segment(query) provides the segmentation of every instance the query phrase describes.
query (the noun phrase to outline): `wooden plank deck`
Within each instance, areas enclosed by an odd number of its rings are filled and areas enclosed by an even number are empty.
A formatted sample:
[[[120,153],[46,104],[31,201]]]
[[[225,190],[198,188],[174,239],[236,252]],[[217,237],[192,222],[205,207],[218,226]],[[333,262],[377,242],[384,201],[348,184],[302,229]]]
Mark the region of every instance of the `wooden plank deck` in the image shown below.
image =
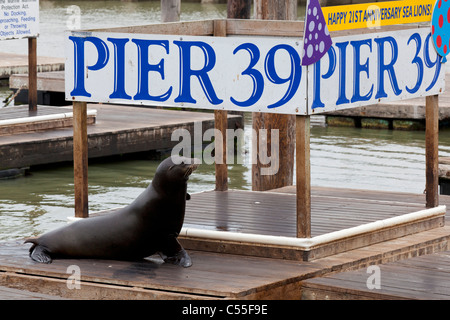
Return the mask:
[[[393,120],[392,127],[395,129],[409,129],[401,120],[415,120],[423,122],[422,129],[424,129],[425,111],[425,97],[395,101],[393,102],[383,102],[378,104],[324,113],[327,117],[337,117],[365,119],[365,118],[386,120],[392,122]],[[439,95],[439,119],[442,123],[447,122],[450,117],[450,81],[448,78],[450,74],[447,70],[447,78],[444,92]],[[361,124],[364,127],[371,127],[371,123],[367,121],[367,125]],[[418,126],[414,127],[412,125],[411,128],[421,128]]]
[[[170,148],[176,145],[180,141],[171,141],[171,134],[173,130],[180,128],[186,129],[193,134],[194,122],[202,122],[203,130],[214,127],[214,113],[180,111],[102,104],[88,104],[88,110],[93,109],[97,110],[96,124],[88,126],[89,157],[92,158]],[[0,142],[0,168],[6,169],[68,161],[73,161],[73,129],[69,127],[37,132],[32,132],[3,136]],[[243,127],[242,117],[235,115],[228,115],[228,122],[229,128]]]
[[[71,104],[70,101],[65,101],[65,94],[64,79],[65,75],[64,71],[51,71],[47,72],[41,72],[37,73],[37,103],[42,105],[61,106],[66,106]],[[15,98],[14,100],[16,104],[28,104],[28,73],[12,74],[9,79],[9,86],[15,93]]]
[[[60,92],[64,93],[65,91],[64,79],[65,75],[64,71],[52,71],[50,72],[41,72],[37,73],[37,90],[39,91]],[[9,83],[10,89],[19,89],[28,87],[28,74],[15,74],[10,76]]]
[[[37,111],[29,111],[27,106],[10,106],[12,107],[0,108],[0,121],[5,120],[20,119],[18,118],[32,117],[49,115],[60,114],[68,111],[67,109],[58,107],[44,106],[39,106]]]
[[[363,300],[370,299],[376,300],[380,299],[385,300],[390,299],[401,300],[405,299],[412,300],[450,300],[450,251],[443,251],[390,263],[379,265],[380,275],[380,287],[369,289],[367,285],[368,278],[374,273],[372,272],[368,273],[366,268],[360,270],[344,272],[320,278],[310,279],[302,282],[302,299],[308,300],[313,299],[327,299],[340,300],[344,299],[348,300],[353,299]]]
[[[296,199],[293,193],[252,192],[248,191],[229,190],[225,192],[205,192],[193,195],[192,199],[187,202],[185,225],[199,226],[217,230],[222,230],[258,234],[295,237],[296,233]],[[355,196],[340,194],[338,189],[335,189],[336,193],[321,194],[321,190],[328,191],[330,189],[315,188],[312,194],[311,211],[312,237],[331,232],[348,228],[371,222],[425,209],[424,204],[419,202],[395,201],[386,200],[382,198],[374,199],[374,195],[365,193],[365,198]]]
[[[0,78],[7,78],[13,74],[19,74],[28,73],[28,55],[24,54],[19,54],[0,52]],[[57,71],[64,70],[65,58],[44,57],[40,56],[37,59],[37,72]]]
[[[365,118],[397,120],[425,120],[425,97],[412,99],[395,101],[396,102],[384,102],[376,105],[366,106],[325,113],[322,117],[327,117],[331,116],[338,117]],[[47,92],[49,95],[56,94],[54,101],[64,99],[63,94],[65,92],[64,81],[64,71],[55,71],[53,72],[42,72],[37,75],[38,82],[37,87],[38,91]],[[441,121],[450,118],[450,81],[446,81],[446,88],[444,92],[439,95],[439,117]],[[28,85],[28,74],[15,74],[10,77],[10,89],[17,90]],[[21,103],[27,103],[27,98],[26,91],[23,93]],[[398,122],[396,126],[401,129],[402,122]],[[52,97],[47,99],[51,101]]]
[[[378,244],[310,262],[195,251],[189,250],[194,265],[188,269],[162,263],[159,257],[153,256],[144,260],[131,262],[121,261],[84,259],[80,260],[54,260],[51,265],[35,263],[28,256],[29,245],[14,241],[0,243],[0,286],[64,298],[77,299],[230,299],[301,299],[304,292],[301,287],[305,280],[321,277],[338,272],[364,267],[371,263],[380,263],[402,259],[448,248],[447,243],[450,238],[450,226],[428,231],[420,235],[412,235],[393,241]],[[80,289],[69,289],[66,282],[72,274],[67,270],[72,265],[80,267]]]
[[[81,299],[207,299],[234,298],[257,298],[261,295],[275,297],[285,295],[290,286],[289,281],[305,274],[317,272],[321,268],[305,263],[299,264],[298,262],[229,255],[219,255],[212,253],[190,251],[194,263],[192,267],[186,268],[165,264],[157,257],[134,262],[103,260],[56,260],[50,265],[34,263],[28,256],[28,246],[17,242],[8,242],[0,244],[0,285],[48,294],[52,292],[62,296]],[[78,265],[82,282],[80,290],[67,288],[67,279],[72,274],[67,272],[69,265]],[[299,299],[299,291],[290,293]]]
[[[23,290],[15,289],[4,286],[0,286],[0,300],[64,300],[64,298],[58,296],[33,292],[27,290]]]
[[[72,127],[73,123],[73,115],[71,109],[48,106],[39,106],[37,111],[29,111],[29,106],[12,106],[14,107],[0,108],[0,136],[31,132],[32,133],[45,130]],[[95,123],[96,118],[96,114],[95,110],[87,115],[87,124],[89,125]]]
[[[441,227],[310,261],[287,260],[281,255],[277,259],[245,255],[228,254],[188,249],[193,261],[193,266],[186,269],[162,263],[161,259],[155,256],[139,261],[130,262],[103,260],[56,260],[49,265],[35,263],[28,256],[28,246],[19,241],[0,242],[0,286],[75,299],[302,299],[302,286],[305,280],[354,269],[358,269],[373,263],[379,264],[450,249],[450,225]],[[233,230],[233,226],[240,231],[257,232],[269,232],[270,227],[264,224],[272,224],[272,234],[282,234],[293,231],[288,226],[295,212],[288,217],[291,187],[280,190],[286,193],[237,191],[223,192],[208,192],[193,194],[188,206],[185,223],[203,227]],[[367,206],[362,200],[366,199],[370,205],[379,202],[378,206],[401,213],[400,207],[411,200],[410,209],[423,208],[423,195],[326,188],[313,188],[313,208],[319,209],[320,202],[327,203],[324,211],[331,211],[334,203],[337,219],[326,219],[326,212],[312,211],[325,215],[313,221],[313,229],[317,233],[354,224],[362,221],[376,219],[378,215],[373,211],[363,218],[351,211],[354,199],[353,209],[359,207],[363,213]],[[70,275],[66,269],[71,265],[79,265],[81,273],[81,289],[68,289],[67,280]],[[441,196],[441,203],[450,203],[450,197]],[[394,214],[379,212],[378,217]],[[221,209],[225,198],[229,205]],[[280,218],[283,209],[285,217]],[[267,204],[267,210],[261,209]],[[267,211],[273,215],[267,217]]]
[[[232,190],[221,192],[205,192],[193,195],[186,207],[185,228],[191,228],[274,236],[296,237],[296,196],[294,187],[287,187],[270,192],[256,192]],[[402,193],[379,192],[345,189],[321,188],[313,188],[311,204],[311,234],[313,238],[319,236],[403,215],[424,210],[425,196]],[[309,261],[372,244],[443,226],[444,216],[439,216],[367,231],[350,235],[342,235],[338,238],[322,242],[312,246],[294,246],[268,243],[260,244],[250,241],[238,241],[209,237],[201,237],[182,234],[180,238],[184,246],[189,249],[287,259]]]

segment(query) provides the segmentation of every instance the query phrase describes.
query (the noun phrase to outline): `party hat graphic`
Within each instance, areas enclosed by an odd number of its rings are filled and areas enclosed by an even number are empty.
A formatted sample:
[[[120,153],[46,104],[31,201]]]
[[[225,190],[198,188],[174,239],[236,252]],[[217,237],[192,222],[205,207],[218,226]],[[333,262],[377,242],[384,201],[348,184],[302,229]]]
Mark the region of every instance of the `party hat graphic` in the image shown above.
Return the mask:
[[[321,7],[318,0],[308,0],[305,22],[303,56],[301,65],[310,65],[320,60],[327,52],[331,46],[332,42]]]

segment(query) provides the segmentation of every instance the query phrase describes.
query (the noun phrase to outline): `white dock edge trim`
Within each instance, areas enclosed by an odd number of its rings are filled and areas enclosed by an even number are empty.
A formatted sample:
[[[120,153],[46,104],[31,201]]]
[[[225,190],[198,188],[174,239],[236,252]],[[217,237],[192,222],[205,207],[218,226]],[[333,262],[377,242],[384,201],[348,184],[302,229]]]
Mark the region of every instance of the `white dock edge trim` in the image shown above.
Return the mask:
[[[423,210],[365,224],[333,232],[310,238],[300,238],[243,233],[192,228],[182,228],[179,236],[217,240],[241,242],[248,242],[258,244],[263,244],[294,247],[301,249],[308,249],[334,241],[342,240],[346,238],[357,236],[365,233],[392,227],[399,225],[442,215],[446,213],[446,206],[442,205],[437,207]]]
[[[54,114],[30,117],[26,117],[13,119],[0,120],[0,126],[19,124],[26,123],[41,121],[55,120],[59,119],[68,118],[73,118],[73,112],[64,112],[62,113]],[[88,116],[93,115],[97,115],[97,110],[91,109],[86,111]]]

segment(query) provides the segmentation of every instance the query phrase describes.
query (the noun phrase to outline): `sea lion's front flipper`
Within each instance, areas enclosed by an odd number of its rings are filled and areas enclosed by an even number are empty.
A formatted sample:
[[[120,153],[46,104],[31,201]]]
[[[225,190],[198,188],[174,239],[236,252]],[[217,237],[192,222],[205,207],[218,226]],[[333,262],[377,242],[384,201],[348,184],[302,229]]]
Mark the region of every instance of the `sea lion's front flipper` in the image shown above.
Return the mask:
[[[186,268],[192,266],[192,260],[188,254],[175,237],[167,238],[166,246],[165,244],[164,249],[158,252],[161,257],[166,263],[170,263],[175,265],[179,265]]]
[[[52,262],[52,259],[44,247],[40,245],[37,245],[30,248],[30,256],[33,260],[37,262],[44,263],[48,264]]]
[[[186,200],[190,200],[191,198],[190,194],[188,193],[186,193]]]

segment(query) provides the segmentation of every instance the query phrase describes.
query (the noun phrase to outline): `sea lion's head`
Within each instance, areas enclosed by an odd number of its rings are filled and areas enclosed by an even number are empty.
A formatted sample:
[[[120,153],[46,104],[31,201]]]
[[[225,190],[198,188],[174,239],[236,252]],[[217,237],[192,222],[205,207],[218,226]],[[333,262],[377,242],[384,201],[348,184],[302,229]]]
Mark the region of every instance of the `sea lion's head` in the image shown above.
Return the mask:
[[[194,158],[190,158],[173,155],[160,163],[157,169],[152,183],[153,183],[155,187],[170,188],[176,188],[176,186],[186,186],[188,178],[192,173],[198,166],[199,160]]]

